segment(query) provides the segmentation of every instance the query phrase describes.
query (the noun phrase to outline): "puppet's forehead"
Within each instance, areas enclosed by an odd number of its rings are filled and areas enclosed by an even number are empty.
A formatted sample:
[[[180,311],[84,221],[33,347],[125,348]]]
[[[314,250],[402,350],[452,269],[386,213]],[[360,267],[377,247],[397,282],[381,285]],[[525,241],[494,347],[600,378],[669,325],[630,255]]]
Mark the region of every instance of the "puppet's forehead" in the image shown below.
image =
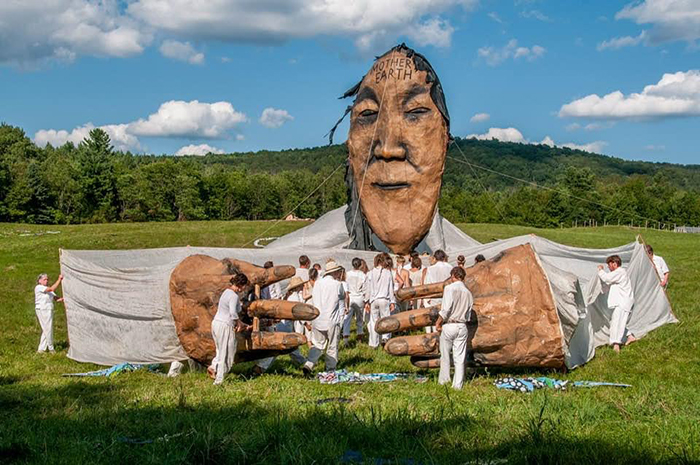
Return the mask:
[[[387,80],[398,84],[403,83],[430,85],[426,82],[427,73],[425,71],[416,69],[414,59],[399,51],[392,51],[376,59],[372,66],[363,79],[361,86],[374,86],[387,84]]]

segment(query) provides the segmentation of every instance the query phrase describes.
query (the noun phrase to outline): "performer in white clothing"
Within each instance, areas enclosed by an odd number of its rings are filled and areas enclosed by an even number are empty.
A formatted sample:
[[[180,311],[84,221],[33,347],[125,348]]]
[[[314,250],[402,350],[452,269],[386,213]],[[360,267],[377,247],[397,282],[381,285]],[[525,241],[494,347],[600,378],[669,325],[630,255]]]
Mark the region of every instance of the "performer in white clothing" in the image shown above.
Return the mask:
[[[632,286],[626,270],[622,268],[622,263],[621,259],[617,254],[607,257],[606,262],[610,271],[605,273],[603,265],[599,265],[598,275],[602,282],[609,286],[607,305],[613,310],[610,322],[610,343],[615,351],[618,352],[625,336],[626,327],[634,302],[634,296]],[[630,333],[630,338],[635,338]]]
[[[276,300],[280,300],[284,299],[284,294],[281,287],[280,283],[274,283],[261,289],[261,293],[260,298],[268,300],[271,299]],[[267,261],[263,266],[266,269],[273,268],[275,264],[271,261]]]
[[[49,278],[47,274],[42,274],[37,277],[37,284],[34,289],[35,297],[35,312],[41,328],[42,332],[37,352],[40,353],[48,351],[54,354],[53,333],[53,320],[54,300],[58,302],[62,302],[64,298],[57,298],[55,292],[63,280],[63,276],[59,275],[57,280],[50,288],[48,285]]]
[[[433,255],[434,261],[436,262],[423,271],[423,284],[430,284],[443,282],[450,278],[450,275],[452,268],[447,261],[448,258],[446,254],[443,250],[437,250]],[[426,307],[440,305],[442,300],[441,298],[433,298],[424,300]],[[425,328],[426,333],[431,333],[436,330],[434,326],[429,326]]]
[[[312,346],[308,355],[308,361],[304,364],[303,369],[306,375],[310,374],[324,350],[326,351],[325,368],[328,372],[336,369],[338,358],[338,346],[341,329],[340,301],[345,299],[345,293],[340,280],[344,269],[331,259],[326,265],[326,269],[323,278],[317,281],[313,289],[313,304],[319,311],[319,316],[312,321]]]
[[[216,354],[207,370],[209,376],[215,379],[214,384],[220,386],[232,366],[237,348],[236,333],[247,330],[249,326],[239,320],[239,314],[241,307],[238,293],[245,289],[249,282],[245,274],[239,273],[230,279],[231,286],[224,291],[219,299],[217,312],[210,326],[216,349]]]
[[[670,272],[669,268],[665,261],[661,256],[654,254],[654,251],[651,245],[646,245],[646,249],[647,253],[653,261],[655,268],[660,280],[660,285],[665,289],[667,288]]]
[[[311,265],[311,262],[308,256],[302,254],[299,258],[299,266],[296,270],[295,276],[299,277],[305,282],[309,280],[309,269]]]
[[[346,314],[343,323],[343,336],[346,346],[349,341],[351,330],[351,324],[354,317],[356,322],[356,329],[357,339],[361,339],[364,334],[364,308],[366,300],[366,287],[367,275],[361,271],[362,260],[356,256],[352,261],[353,270],[349,271],[346,276],[348,305]]]
[[[367,281],[367,302],[365,305],[365,312],[370,314],[368,326],[369,336],[369,346],[375,348],[379,346],[380,342],[380,336],[375,330],[375,325],[379,319],[388,316],[394,311],[395,305],[394,285],[391,267],[391,257],[386,253],[380,253],[375,258],[374,263],[375,267],[370,271]],[[385,342],[390,338],[390,334],[385,334],[381,336],[381,341]]]
[[[452,385],[453,389],[461,389],[463,385],[468,334],[467,325],[473,305],[473,297],[471,293],[466,287],[463,281],[466,275],[465,269],[458,266],[452,269],[448,285],[445,286],[443,294],[442,305],[436,325],[436,329],[440,332],[440,363],[439,384],[446,384],[450,382],[450,353],[454,361],[455,371]]]

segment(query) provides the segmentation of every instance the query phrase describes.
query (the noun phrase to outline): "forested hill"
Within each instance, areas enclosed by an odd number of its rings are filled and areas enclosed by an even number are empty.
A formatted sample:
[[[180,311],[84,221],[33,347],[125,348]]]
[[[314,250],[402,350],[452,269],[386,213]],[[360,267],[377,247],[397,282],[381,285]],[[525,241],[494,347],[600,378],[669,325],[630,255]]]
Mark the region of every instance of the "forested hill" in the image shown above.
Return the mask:
[[[477,168],[483,167],[511,176],[546,185],[555,183],[568,167],[587,168],[599,179],[611,179],[618,182],[625,177],[633,175],[653,176],[658,173],[666,177],[673,186],[684,189],[700,189],[700,165],[685,165],[624,160],[619,158],[564,148],[539,145],[457,138],[449,149],[445,177],[446,183],[461,185],[465,173],[469,179],[473,174],[469,166],[463,163],[464,157],[475,166],[476,173],[487,185],[499,189],[513,187],[519,183],[511,178]],[[346,158],[348,152],[343,144],[319,147],[273,151],[262,151],[217,155],[211,154],[200,158],[204,164],[224,164],[252,171],[274,173],[302,169],[316,172],[324,168],[334,168]]]
[[[81,223],[85,222],[259,219],[276,219],[292,212],[298,217],[315,218],[346,203],[343,165],[348,152],[344,145],[278,151],[183,157],[144,155],[115,152],[106,133],[97,128],[78,146],[69,143],[59,147],[37,147],[20,128],[0,124],[0,222],[59,223]],[[700,225],[700,167],[629,161],[567,149],[546,146],[457,139],[449,150],[440,203],[441,213],[453,222],[493,222],[553,227],[591,220],[616,223]]]

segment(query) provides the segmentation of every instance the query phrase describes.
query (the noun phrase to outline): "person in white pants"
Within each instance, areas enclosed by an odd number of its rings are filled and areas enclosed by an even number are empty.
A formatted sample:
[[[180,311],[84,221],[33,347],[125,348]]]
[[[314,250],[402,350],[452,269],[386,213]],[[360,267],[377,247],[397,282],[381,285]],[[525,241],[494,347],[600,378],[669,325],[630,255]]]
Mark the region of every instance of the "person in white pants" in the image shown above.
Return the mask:
[[[367,275],[361,270],[362,262],[361,258],[355,257],[352,261],[353,270],[347,273],[346,279],[348,294],[348,309],[343,322],[343,336],[346,346],[348,343],[351,331],[351,324],[354,317],[356,322],[356,330],[357,338],[361,339],[364,334],[364,309],[366,298],[366,287]]]
[[[423,275],[422,284],[430,284],[443,282],[450,278],[452,266],[447,263],[448,257],[443,250],[436,250],[433,255],[435,262],[423,271]],[[442,300],[441,298],[431,298],[424,301],[426,307],[436,306],[441,304]],[[435,326],[427,326],[425,329],[426,333],[431,333],[437,330]]]
[[[302,290],[305,283],[300,277],[295,276],[290,280],[284,298],[288,301],[303,303]],[[264,373],[271,365],[277,357],[268,357],[257,362],[254,368],[254,372],[259,375]],[[275,327],[275,332],[295,332],[294,323],[296,322],[292,320],[281,320]],[[289,354],[294,364],[298,366],[303,366],[307,360],[301,353],[299,348]]]
[[[214,385],[221,385],[225,377],[234,363],[235,355],[237,348],[236,332],[243,332],[249,326],[239,320],[239,313],[241,309],[240,299],[237,293],[243,291],[249,282],[245,274],[239,273],[230,279],[231,286],[224,291],[219,300],[217,312],[211,324],[211,330],[216,349],[216,354],[207,370],[209,376],[214,378]]]
[[[326,264],[324,276],[315,283],[313,290],[313,304],[319,311],[319,316],[312,321],[312,346],[309,352],[307,361],[303,367],[304,374],[309,376],[324,350],[326,354],[325,359],[325,370],[330,371],[335,370],[338,360],[338,347],[341,329],[340,301],[345,299],[345,292],[340,280],[344,269],[334,261],[330,259]]]
[[[48,351],[54,354],[53,327],[53,318],[54,300],[61,303],[64,299],[56,297],[55,291],[63,280],[63,276],[59,275],[57,280],[52,286],[48,287],[49,278],[47,274],[42,274],[37,277],[37,283],[34,289],[35,295],[35,312],[41,328],[42,332],[37,352],[40,353]]]
[[[634,302],[634,296],[632,286],[626,270],[622,268],[622,260],[617,254],[607,257],[606,262],[610,271],[605,273],[603,265],[599,265],[598,275],[602,282],[609,286],[607,304],[612,310],[612,314],[610,322],[610,337],[609,341],[615,351],[619,353],[621,345],[625,336],[627,323],[629,319]],[[631,333],[628,338],[635,338]]]
[[[374,260],[374,268],[370,271],[367,281],[367,302],[365,305],[365,312],[369,314],[369,321],[368,325],[369,337],[369,347],[376,348],[380,345],[380,341],[385,343],[390,338],[390,334],[385,334],[381,336],[376,332],[375,327],[378,320],[384,317],[390,316],[395,307],[394,282],[391,267],[392,261],[390,256],[386,253],[379,253]]]
[[[440,361],[439,384],[443,385],[450,382],[450,372],[451,366],[450,353],[454,361],[455,371],[452,385],[453,389],[462,389],[465,371],[465,364],[468,335],[467,325],[473,305],[473,296],[463,282],[467,272],[461,267],[457,266],[452,269],[449,280],[449,284],[445,286],[443,294],[442,305],[436,325],[436,329],[440,334]]]
[[[670,270],[667,264],[664,259],[660,256],[655,254],[652,246],[647,244],[645,247],[647,253],[652,260],[660,280],[660,284],[662,288],[666,289],[667,287],[670,274]]]

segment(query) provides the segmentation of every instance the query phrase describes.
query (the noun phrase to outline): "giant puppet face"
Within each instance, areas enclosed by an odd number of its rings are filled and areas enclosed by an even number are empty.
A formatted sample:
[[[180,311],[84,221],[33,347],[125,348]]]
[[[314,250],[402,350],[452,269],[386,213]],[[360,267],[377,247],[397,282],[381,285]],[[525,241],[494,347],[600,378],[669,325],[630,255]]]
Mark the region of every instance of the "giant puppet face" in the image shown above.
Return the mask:
[[[422,66],[416,67],[417,57],[408,49],[397,47],[376,60],[373,66],[360,83],[352,109],[349,135],[347,143],[355,188],[360,199],[360,208],[372,231],[394,253],[406,254],[419,243],[429,230],[436,212],[449,137],[446,109],[439,110],[431,94],[432,85],[439,85],[437,78]]]

